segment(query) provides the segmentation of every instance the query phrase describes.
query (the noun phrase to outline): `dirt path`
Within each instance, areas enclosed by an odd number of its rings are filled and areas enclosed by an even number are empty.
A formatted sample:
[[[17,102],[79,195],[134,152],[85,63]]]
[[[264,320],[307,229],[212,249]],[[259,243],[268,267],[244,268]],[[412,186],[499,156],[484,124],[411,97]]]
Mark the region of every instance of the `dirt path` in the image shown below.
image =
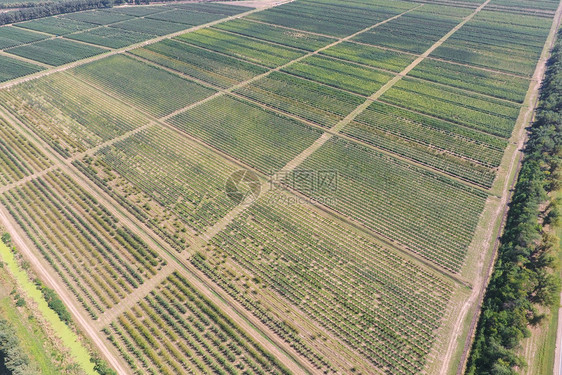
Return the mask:
[[[155,275],[120,301],[102,314],[99,317],[95,324],[98,330],[100,330],[111,323],[120,315],[134,306],[138,302],[148,295],[151,291],[175,271],[174,264],[169,263],[164,267]]]
[[[452,35],[466,23],[472,19],[491,0],[487,0],[474,11],[429,48],[404,69],[378,90],[367,98],[347,116],[332,127],[329,133],[325,133],[310,146],[279,170],[286,173],[294,170],[323,145],[342,130],[347,125],[363,112],[376,100],[391,88],[407,74],[419,64],[432,52],[441,45]],[[201,237],[208,241],[225,228],[241,213],[248,209],[254,202],[247,202],[236,207],[205,232]],[[310,53],[262,75],[250,80],[252,82],[275,71],[280,70],[297,62],[307,57],[317,54],[322,51],[337,45],[354,37],[363,33],[367,32],[377,26],[399,17],[423,6],[422,4],[399,15],[362,30],[347,37],[338,40],[316,51]],[[262,194],[268,192],[271,185],[267,183],[262,186]],[[230,90],[232,91],[239,87],[248,84],[244,83],[236,86]],[[166,116],[163,120],[170,118]]]
[[[143,223],[127,214],[115,200],[102,191],[67,160],[59,155],[22,123],[0,108],[0,114],[23,134],[41,151],[50,158],[57,167],[72,178],[87,192],[99,201],[113,215],[125,226],[131,230],[153,249],[169,264],[173,264],[176,271],[180,272],[191,284],[241,327],[252,338],[285,364],[293,373],[298,374],[304,373],[313,374],[320,373],[314,366],[300,356],[296,351],[280,338],[238,302],[216,285],[186,259],[178,257],[176,251]],[[97,324],[84,315],[76,315],[88,335],[95,334],[97,345],[104,356],[108,353],[108,344],[97,330]],[[80,305],[73,301],[73,297],[67,294],[64,303],[72,306],[71,312],[79,314],[82,310]],[[29,243],[24,254],[29,261],[35,267],[40,265],[37,257],[28,258],[27,253],[32,254],[33,245]],[[14,222],[10,227],[10,232],[25,237],[23,232],[18,231],[19,227]],[[64,292],[59,283],[56,290]]]
[[[509,208],[508,204],[511,198],[511,192],[515,185],[523,156],[522,151],[527,138],[526,127],[532,122],[535,109],[537,105],[540,85],[546,69],[546,64],[555,40],[556,34],[562,18],[562,1],[560,3],[553,21],[552,26],[533,76],[532,82],[527,94],[523,108],[518,119],[518,128],[514,135],[517,147],[511,156],[502,191],[500,203],[494,213],[494,223],[501,217],[500,233],[495,232],[496,225],[490,226],[490,230],[486,234],[485,249],[489,249],[493,241],[493,252],[485,272],[478,272],[475,282],[473,292],[463,309],[463,314],[458,318],[452,338],[458,337],[461,335],[465,317],[473,303],[477,303],[477,308],[472,317],[462,356],[457,371],[458,375],[464,371],[472,343],[480,313],[481,306],[488,282],[492,272],[500,241],[500,236],[507,218]],[[450,360],[457,345],[452,339],[447,350],[446,363]],[[444,365],[443,372],[449,367]]]
[[[0,89],[3,89],[11,87],[21,83],[33,80],[59,72],[65,71],[85,64],[103,59],[108,57],[152,44],[181,35],[185,33],[194,31],[215,25],[234,19],[239,18],[266,9],[266,8],[255,9],[235,15],[224,18],[201,25],[189,28],[173,33],[151,39],[121,48],[110,50],[109,51],[92,57],[56,67],[52,67],[43,71],[6,82],[0,84]]]
[[[75,301],[74,296],[69,293],[65,285],[60,282],[57,278],[51,276],[52,271],[45,266],[36,256],[34,251],[32,250],[33,246],[29,240],[25,239],[25,234],[20,234],[21,230],[13,220],[3,205],[0,204],[0,221],[10,234],[13,242],[19,251],[32,266],[35,271],[42,281],[56,292],[72,315],[73,319],[92,341],[112,368],[113,368],[120,374],[128,374],[130,371],[126,371],[121,359],[114,353],[112,349],[104,339],[104,335],[99,332],[92,326],[90,317],[86,315]]]

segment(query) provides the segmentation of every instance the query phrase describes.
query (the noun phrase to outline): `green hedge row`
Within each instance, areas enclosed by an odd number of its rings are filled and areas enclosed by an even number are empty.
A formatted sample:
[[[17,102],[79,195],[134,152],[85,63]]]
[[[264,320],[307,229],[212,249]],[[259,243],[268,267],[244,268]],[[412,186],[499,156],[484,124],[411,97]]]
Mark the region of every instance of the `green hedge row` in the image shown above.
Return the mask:
[[[562,184],[562,43],[558,40],[553,50],[541,91],[539,106],[530,134],[507,220],[494,270],[485,296],[474,342],[468,362],[467,374],[517,374],[519,369],[527,365],[517,351],[523,338],[530,336],[529,326],[539,324],[546,316],[539,312],[539,306],[553,307],[560,289],[560,279],[557,271],[558,263],[559,238],[544,229],[546,225],[559,225],[558,201],[550,197],[549,193],[558,191]]]

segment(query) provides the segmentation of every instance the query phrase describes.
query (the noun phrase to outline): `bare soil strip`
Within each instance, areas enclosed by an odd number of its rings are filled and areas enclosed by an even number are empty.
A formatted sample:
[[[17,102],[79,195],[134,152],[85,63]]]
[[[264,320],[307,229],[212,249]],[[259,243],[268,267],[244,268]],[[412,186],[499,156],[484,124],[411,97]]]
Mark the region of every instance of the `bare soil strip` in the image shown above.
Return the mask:
[[[395,76],[381,88],[370,96],[352,112],[331,128],[329,133],[325,133],[310,146],[281,169],[284,172],[289,172],[294,170],[323,145],[370,106],[373,101],[377,99],[392,87],[444,42],[467,22],[471,20],[476,14],[488,4],[492,0],[487,0],[476,9],[473,13],[466,17],[456,26],[421,55],[402,71]],[[253,202],[249,201],[244,204],[238,206],[205,232],[202,237],[207,241],[211,240],[214,236],[223,230],[241,213],[251,206]],[[327,46],[304,56],[313,55],[369,30],[376,26],[372,26],[345,38],[343,38]],[[265,193],[270,190],[270,184],[265,184],[262,188],[262,192]],[[277,69],[277,70],[301,60],[306,57],[301,57]],[[409,10],[403,14],[407,13],[422,6],[420,6]],[[449,276],[446,271],[442,274]],[[261,75],[266,76],[270,72]]]
[[[524,104],[517,121],[517,125],[511,140],[517,144],[513,152],[509,157],[504,181],[501,187],[501,199],[493,215],[493,222],[500,222],[499,226],[492,224],[486,234],[485,242],[481,249],[489,249],[493,245],[492,254],[486,267],[486,272],[482,273],[484,264],[479,265],[480,270],[475,275],[475,281],[472,294],[466,302],[461,314],[458,318],[455,326],[454,333],[448,346],[446,356],[443,362],[442,373],[446,373],[455,350],[457,346],[456,339],[460,337],[464,328],[464,320],[471,307],[475,302],[477,307],[472,318],[457,371],[457,375],[462,374],[465,368],[479,317],[482,303],[488,282],[492,272],[500,242],[500,238],[507,216],[509,208],[508,204],[512,196],[511,192],[516,182],[523,154],[523,148],[527,138],[526,127],[531,124],[534,117],[534,112],[538,103],[539,88],[546,69],[546,64],[555,41],[556,34],[562,18],[562,2],[560,2],[549,34],[534,73]]]
[[[128,374],[122,359],[115,352],[108,342],[104,339],[102,334],[92,325],[92,320],[75,301],[73,296],[59,279],[52,276],[53,272],[38,258],[33,250],[33,245],[25,235],[19,234],[23,231],[15,223],[4,207],[0,204],[0,221],[6,228],[19,252],[31,263],[34,270],[38,275],[50,288],[54,289],[66,306],[72,315],[74,320],[82,330],[86,333],[96,346],[112,368],[116,370],[118,374]]]
[[[253,9],[252,10],[197,26],[188,28],[180,31],[151,39],[122,48],[110,50],[107,52],[92,57],[56,67],[52,67],[43,71],[23,77],[5,82],[0,85],[0,89],[11,87],[20,83],[37,79],[54,73],[68,70],[85,64],[103,59],[110,56],[125,52],[148,45],[156,43],[163,40],[170,39],[188,32],[191,32],[238,18],[267,9],[267,7],[263,8]],[[11,57],[14,55],[7,54]]]
[[[423,6],[423,4],[412,8],[397,15],[384,20],[368,27],[348,36],[336,40],[336,41],[314,51],[307,53],[304,55],[275,68],[273,68],[262,74],[256,76],[246,81],[237,84],[216,94],[216,96],[221,96],[232,92],[270,75],[274,72],[278,72],[305,59],[318,54],[323,51],[342,43],[348,41],[354,37],[371,30],[379,26],[398,18]],[[196,103],[187,107],[179,109],[172,113],[159,119],[161,121],[165,121],[198,105],[201,103]]]

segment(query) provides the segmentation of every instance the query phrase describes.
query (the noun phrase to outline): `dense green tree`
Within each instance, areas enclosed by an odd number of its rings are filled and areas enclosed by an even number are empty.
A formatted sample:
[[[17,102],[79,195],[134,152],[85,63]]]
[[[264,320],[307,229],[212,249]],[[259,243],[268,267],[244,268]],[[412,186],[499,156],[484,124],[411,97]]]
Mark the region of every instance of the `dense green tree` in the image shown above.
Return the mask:
[[[535,122],[531,128],[521,169],[515,189],[494,270],[484,298],[481,314],[467,368],[467,374],[516,374],[518,369],[526,365],[516,351],[522,339],[530,335],[529,326],[541,323],[545,316],[538,312],[538,306],[553,306],[560,291],[560,281],[557,270],[558,266],[559,238],[543,229],[543,225],[556,225],[560,223],[559,200],[550,200],[549,193],[562,188],[562,42],[558,41],[553,51],[541,90],[540,100]],[[546,205],[546,210],[540,211]]]

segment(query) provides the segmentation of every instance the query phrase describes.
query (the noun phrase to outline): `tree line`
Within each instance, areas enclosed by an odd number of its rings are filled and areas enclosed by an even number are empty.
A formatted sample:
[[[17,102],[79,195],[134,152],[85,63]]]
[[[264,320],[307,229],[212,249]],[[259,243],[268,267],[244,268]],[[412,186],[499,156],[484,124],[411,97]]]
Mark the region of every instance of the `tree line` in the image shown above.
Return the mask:
[[[124,3],[124,0],[70,0],[68,1],[40,3],[33,6],[17,10],[4,13],[0,13],[0,26],[2,25],[50,16],[81,11],[86,10],[103,8],[107,8]],[[11,7],[16,5],[10,4]]]
[[[467,366],[467,374],[488,374],[492,375],[517,374],[518,370],[526,366],[524,359],[517,353],[522,339],[530,336],[530,327],[541,323],[548,316],[543,311],[558,308],[558,296],[560,292],[559,261],[559,239],[551,229],[560,225],[560,201],[551,194],[559,191],[562,186],[562,43],[558,39],[552,53],[541,89],[536,117],[532,126],[514,193],[494,270],[485,295],[474,342]]]

